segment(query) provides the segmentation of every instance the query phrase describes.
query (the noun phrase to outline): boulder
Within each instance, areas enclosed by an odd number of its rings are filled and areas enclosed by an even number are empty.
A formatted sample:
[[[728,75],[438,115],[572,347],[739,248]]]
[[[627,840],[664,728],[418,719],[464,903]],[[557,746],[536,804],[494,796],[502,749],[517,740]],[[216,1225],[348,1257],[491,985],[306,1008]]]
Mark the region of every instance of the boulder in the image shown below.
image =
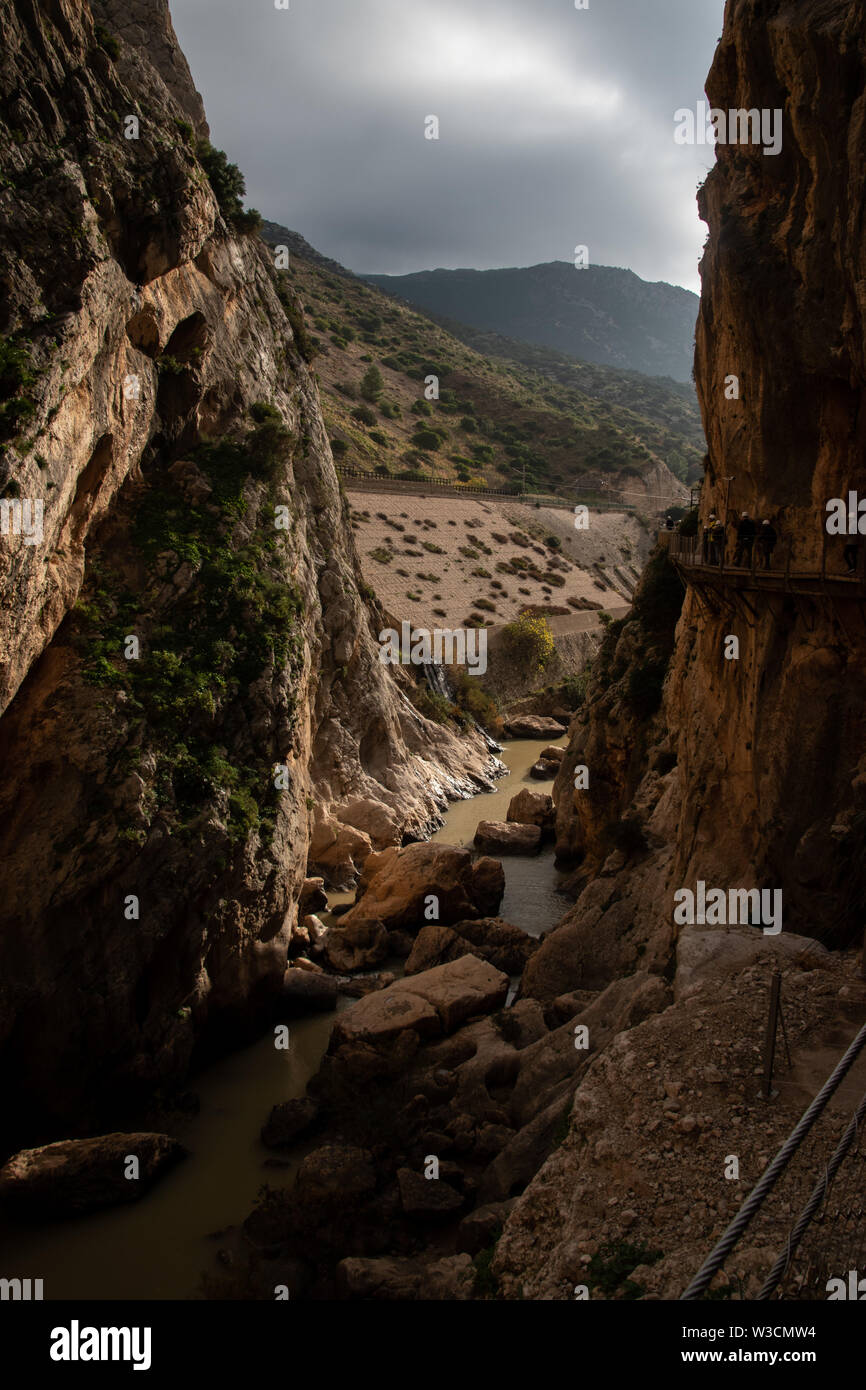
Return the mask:
[[[432,1260],[390,1257],[378,1258],[347,1258],[340,1261],[336,1269],[338,1288],[345,1297],[372,1300],[416,1301],[420,1300],[443,1301],[468,1300],[472,1298],[475,1284],[475,1270],[469,1254],[459,1254]]]
[[[381,923],[387,931],[416,929],[424,923],[428,897],[435,896],[438,901],[438,920],[445,924],[468,917],[490,915],[490,903],[501,885],[504,892],[504,876],[499,865],[499,876],[482,861],[473,866],[469,851],[444,844],[416,843],[399,850],[390,849],[376,856],[368,874],[361,876],[362,895],[342,920],[343,927],[372,922]]]
[[[530,776],[538,780],[548,780],[555,779],[559,770],[559,763],[545,759],[541,759],[530,768]]]
[[[176,1139],[161,1133],[134,1132],[109,1134],[87,1139],[66,1140],[19,1152],[8,1160],[0,1172],[0,1200],[20,1215],[39,1217],[76,1214],[136,1200],[188,1152]],[[133,1156],[138,1159],[138,1179],[127,1178],[128,1159]]]
[[[338,1016],[334,1024],[329,1045],[329,1051],[347,1043],[362,1042],[387,1042],[407,1030],[412,1030],[423,1038],[441,1033],[441,1022],[437,1011],[430,1002],[420,996],[403,991],[398,992],[396,983],[385,990],[367,995]]]
[[[297,1177],[295,1191],[298,1201],[320,1208],[340,1208],[374,1191],[376,1186],[376,1178],[371,1155],[368,1151],[352,1146],[339,1144],[325,1144],[308,1154],[301,1164]]]
[[[815,940],[784,931],[776,935],[766,935],[757,927],[732,927],[726,930],[692,927],[683,928],[678,939],[676,956],[677,966],[674,982],[674,996],[676,1000],[685,998],[707,985],[712,985],[746,968],[760,959],[775,958],[780,968],[796,961],[808,962],[808,968],[819,968],[833,959],[826,948]]]
[[[505,890],[505,876],[501,862],[494,858],[483,856],[477,859],[472,869],[472,895],[480,917],[495,916],[499,909]]]
[[[472,954],[396,982],[387,993],[398,997],[407,994],[425,1001],[435,1009],[444,1032],[450,1033],[469,1018],[490,1012],[502,1006],[507,996],[509,983],[507,976]]]
[[[470,954],[489,962],[498,970],[510,975],[522,973],[527,960],[539,943],[524,932],[499,918],[484,918],[456,924],[454,928],[431,924],[423,928],[417,938],[405,967],[405,976],[411,976]]]
[[[273,1106],[269,1117],[261,1131],[261,1140],[267,1147],[277,1149],[293,1145],[299,1137],[309,1132],[319,1117],[319,1107],[312,1098],[304,1097]]]
[[[536,854],[541,846],[541,829],[538,825],[509,822],[481,821],[477,828],[474,841],[476,848],[485,853],[494,853],[502,855],[527,854]]]
[[[421,929],[415,940],[405,966],[405,976],[416,975],[441,964],[460,958],[464,955],[473,953],[473,946],[451,928],[437,924],[430,924]]]
[[[551,745],[542,750],[540,756],[540,760],[556,762],[557,766],[562,761],[566,751],[564,747]]]
[[[411,1219],[427,1221],[450,1221],[464,1205],[464,1198],[445,1182],[440,1179],[427,1179],[423,1175],[409,1168],[400,1168],[397,1173],[401,1205],[404,1214]]]
[[[351,887],[356,881],[358,873],[372,850],[372,842],[369,836],[354,827],[342,824],[331,817],[324,817],[315,824],[308,854],[308,863],[321,870],[331,887],[337,889]]]
[[[521,974],[529,958],[541,943],[523,930],[498,917],[486,917],[455,924],[453,931],[474,947],[474,954],[479,955],[499,970],[510,975]]]
[[[553,824],[554,808],[552,797],[548,794],[533,791],[529,788],[523,788],[512,798],[508,808],[506,820],[517,824],[535,826],[544,829]]]
[[[320,1012],[334,1010],[337,1002],[337,986],[333,978],[323,974],[313,973],[306,969],[293,966],[288,969],[284,975],[280,1001],[281,1006],[293,1013]]]
[[[524,715],[505,722],[505,733],[512,738],[525,738],[532,739],[559,738],[567,731],[565,726],[557,720],[549,717],[533,715]]]
[[[378,850],[398,844],[400,839],[400,826],[399,819],[393,810],[380,801],[362,798],[353,801],[345,806],[338,808],[339,820],[346,826],[351,827],[360,832],[371,841],[374,849]]]
[[[350,922],[347,917],[343,926],[329,929],[325,942],[325,954],[330,965],[336,970],[347,973],[371,968],[385,959],[389,952],[388,934],[380,921]]]

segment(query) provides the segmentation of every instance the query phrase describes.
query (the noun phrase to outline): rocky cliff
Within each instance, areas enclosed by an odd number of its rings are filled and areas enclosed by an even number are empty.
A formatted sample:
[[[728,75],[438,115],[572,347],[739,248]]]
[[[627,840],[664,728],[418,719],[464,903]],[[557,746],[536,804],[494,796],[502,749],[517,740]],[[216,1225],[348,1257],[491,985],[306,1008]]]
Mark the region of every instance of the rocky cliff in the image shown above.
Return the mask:
[[[601,672],[574,726],[558,784],[558,843],[561,859],[578,863],[579,901],[528,964],[523,995],[549,1001],[565,990],[601,989],[621,975],[650,970],[674,982],[674,1007],[600,1056],[575,1093],[570,1140],[546,1164],[510,1216],[495,1264],[509,1293],[563,1298],[593,1256],[591,1233],[645,1238],[671,1256],[684,1248],[690,1192],[725,1191],[713,1166],[698,1180],[702,1160],[730,1141],[730,1114],[760,1149],[760,1115],[749,1120],[747,1083],[730,1081],[722,1119],[699,1113],[718,1080],[687,1017],[711,1029],[720,1048],[754,1053],[761,1025],[735,1013],[750,1005],[757,985],[732,937],[715,936],[699,987],[683,978],[700,932],[673,927],[673,890],[696,884],[783,889],[783,936],[798,932],[836,947],[859,943],[863,932],[866,739],[862,698],[866,644],[860,591],[841,593],[830,583],[812,593],[687,586],[672,653],[650,645],[639,614],[608,639]],[[862,477],[866,384],[864,353],[864,166],[866,162],[866,32],[859,7],[839,0],[731,0],[706,91],[716,108],[782,108],[785,144],[778,158],[749,145],[723,145],[698,201],[709,227],[697,337],[696,378],[709,449],[700,511],[770,517],[792,550],[792,569],[820,571],[827,501],[857,487]],[[642,1187],[638,1166],[616,1159],[656,1143],[648,1138],[664,1122],[667,1180]],[[833,1016],[835,989],[811,963],[785,975],[792,998],[815,985],[814,1017]],[[730,1213],[730,1190],[699,1217],[700,1238],[688,1256],[698,1261]],[[676,1297],[683,1272],[671,1257],[655,1292]],[[641,716],[634,703],[664,676],[662,706]],[[682,1094],[695,1109],[682,1133],[700,1135],[698,1147],[677,1135]],[[841,538],[826,547],[827,573],[844,573]],[[589,767],[589,790],[574,791],[574,769]],[[618,1133],[608,1130],[612,1108],[623,1104]],[[725,659],[729,636],[739,638],[739,656]],[[838,1039],[863,1015],[862,997]],[[681,1180],[683,1205],[667,1200]],[[639,1059],[649,1078],[629,1075]]]
[[[180,1079],[194,1059],[259,1027],[280,987],[312,834],[326,848],[346,839],[341,867],[356,868],[368,852],[425,832],[448,799],[486,782],[491,760],[479,737],[461,740],[421,718],[378,659],[377,624],[362,595],[356,556],[305,349],[303,310],[243,210],[232,168],[209,146],[202,104],[175,41],[165,1],[5,0],[0,5],[0,229],[5,254],[0,289],[0,491],[4,504],[0,556],[0,757],[5,770],[0,798],[0,1048],[7,1144],[68,1131],[148,1089]]]

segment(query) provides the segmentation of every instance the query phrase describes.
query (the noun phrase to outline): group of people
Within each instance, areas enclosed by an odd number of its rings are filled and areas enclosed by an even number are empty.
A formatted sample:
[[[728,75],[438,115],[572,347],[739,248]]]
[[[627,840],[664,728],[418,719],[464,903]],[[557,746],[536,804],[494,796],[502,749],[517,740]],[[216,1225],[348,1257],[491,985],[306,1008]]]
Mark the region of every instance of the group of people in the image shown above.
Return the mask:
[[[763,520],[759,526],[747,511],[743,511],[736,528],[736,542],[732,562],[733,566],[751,568],[753,551],[757,553],[759,567],[768,570],[772,567],[772,556],[778,540],[778,534],[768,519]],[[703,527],[702,538],[702,551],[704,563],[719,566],[724,563],[727,544],[727,529],[724,521],[712,512]]]

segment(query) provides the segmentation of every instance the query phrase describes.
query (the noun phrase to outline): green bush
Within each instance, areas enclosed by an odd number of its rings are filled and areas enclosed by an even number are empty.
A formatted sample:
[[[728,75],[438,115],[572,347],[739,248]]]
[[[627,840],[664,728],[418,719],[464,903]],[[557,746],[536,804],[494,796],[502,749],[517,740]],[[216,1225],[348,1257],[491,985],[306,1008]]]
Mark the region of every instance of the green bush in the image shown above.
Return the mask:
[[[411,437],[411,442],[418,448],[427,451],[435,451],[440,448],[442,441],[440,435],[432,430],[426,429],[417,429]]]
[[[369,367],[360,384],[360,394],[366,400],[375,402],[384,388],[384,383],[381,373],[377,367],[374,365]]]
[[[377,415],[368,405],[361,405],[352,410],[351,414],[353,418],[357,420],[365,426],[370,427],[377,423]]]
[[[543,670],[553,658],[555,651],[555,645],[548,623],[544,617],[522,613],[519,618],[505,627],[503,634],[504,647],[509,657],[521,670],[535,672]]]

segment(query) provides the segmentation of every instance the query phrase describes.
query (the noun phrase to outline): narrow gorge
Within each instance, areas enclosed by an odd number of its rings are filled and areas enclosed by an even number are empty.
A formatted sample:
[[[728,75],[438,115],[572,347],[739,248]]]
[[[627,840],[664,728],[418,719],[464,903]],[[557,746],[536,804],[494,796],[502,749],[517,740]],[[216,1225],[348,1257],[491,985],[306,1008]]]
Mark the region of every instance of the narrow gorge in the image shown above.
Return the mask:
[[[705,90],[714,109],[782,109],[786,139],[776,158],[749,144],[720,145],[698,199],[706,228],[694,374],[706,452],[681,383],[598,367],[576,397],[563,364],[420,315],[330,259],[243,205],[243,179],[212,142],[203,104],[162,0],[0,0],[0,508],[0,864],[1,1277],[44,1271],[47,1298],[535,1301],[678,1299],[866,1017],[863,949],[866,833],[863,588],[825,524],[828,503],[861,487],[866,391],[866,29],[849,0],[730,0]],[[815,1179],[804,1161],[744,1235],[709,1297],[755,1299]],[[773,517],[788,558],[763,587],[697,561],[711,518]],[[484,672],[383,659],[383,633],[431,616],[483,638]],[[701,886],[782,895],[780,932],[721,918],[677,919],[677,894]],[[790,1065],[762,1099],[767,997],[780,975]],[[828,1144],[849,1118],[841,1106],[827,1115]],[[24,533],[35,500],[39,543]]]

